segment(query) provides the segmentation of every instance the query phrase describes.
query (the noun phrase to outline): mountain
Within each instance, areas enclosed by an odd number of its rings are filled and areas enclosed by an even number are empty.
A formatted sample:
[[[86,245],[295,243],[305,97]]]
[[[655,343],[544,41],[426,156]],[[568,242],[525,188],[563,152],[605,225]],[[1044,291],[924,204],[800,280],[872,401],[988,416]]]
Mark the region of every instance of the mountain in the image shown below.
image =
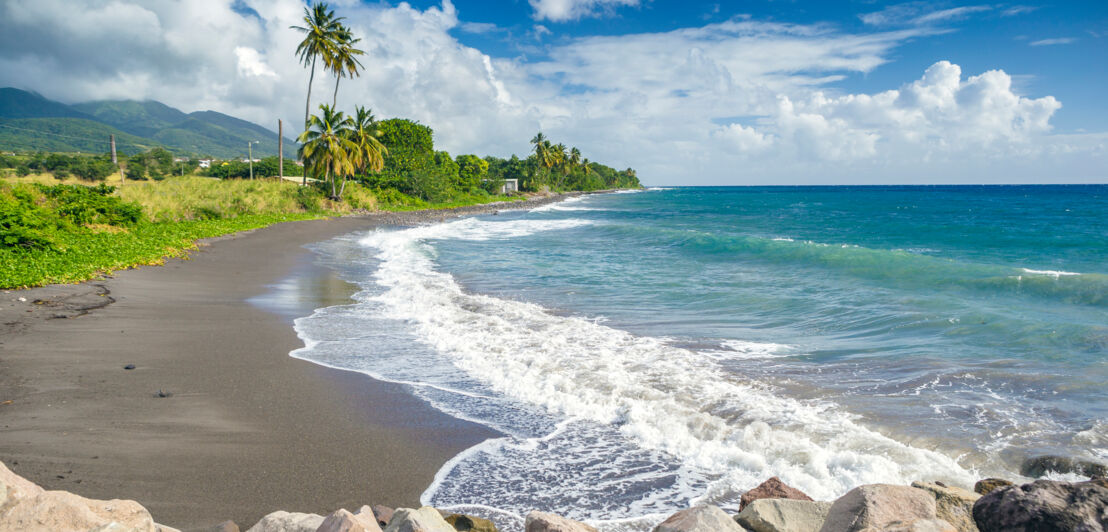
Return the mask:
[[[185,113],[156,101],[117,101],[98,101],[75,104],[71,106],[75,110],[83,112],[102,122],[134,135],[148,137],[152,136],[162,129],[168,128],[182,121],[187,117]]]
[[[278,142],[276,133],[256,124],[214,111],[186,113],[156,101],[106,100],[67,105],[49,100],[37,94],[12,88],[1,88],[0,93],[0,150],[87,151],[106,152],[108,135],[116,134],[118,150],[133,154],[159,145],[179,155],[212,156],[222,158],[246,157],[248,141],[257,141],[253,146],[253,156],[260,157],[276,155]],[[297,144],[285,138],[285,157],[295,157]]]

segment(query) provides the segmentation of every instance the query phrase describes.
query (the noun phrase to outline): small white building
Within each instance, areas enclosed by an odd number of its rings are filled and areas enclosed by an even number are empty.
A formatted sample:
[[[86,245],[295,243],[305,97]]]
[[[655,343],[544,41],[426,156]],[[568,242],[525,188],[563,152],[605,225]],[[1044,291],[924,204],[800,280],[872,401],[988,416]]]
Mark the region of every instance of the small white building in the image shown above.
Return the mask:
[[[500,189],[500,193],[503,194],[514,193],[519,191],[518,184],[518,179],[505,179],[503,184]]]
[[[213,161],[213,159],[200,159],[199,162],[199,168],[210,168],[211,165]]]

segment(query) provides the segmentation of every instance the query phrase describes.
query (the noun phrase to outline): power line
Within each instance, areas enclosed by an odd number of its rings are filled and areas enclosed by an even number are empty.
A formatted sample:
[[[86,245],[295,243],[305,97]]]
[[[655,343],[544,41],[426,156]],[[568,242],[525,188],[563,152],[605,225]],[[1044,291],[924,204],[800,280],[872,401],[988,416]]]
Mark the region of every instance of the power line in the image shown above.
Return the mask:
[[[80,137],[76,136],[59,134],[50,132],[33,129],[23,128],[0,123],[0,127],[30,132],[38,134],[47,135],[64,138],[76,139],[91,142],[105,142],[102,138]],[[127,142],[118,142],[118,144],[129,145],[135,147],[146,147],[148,146]]]

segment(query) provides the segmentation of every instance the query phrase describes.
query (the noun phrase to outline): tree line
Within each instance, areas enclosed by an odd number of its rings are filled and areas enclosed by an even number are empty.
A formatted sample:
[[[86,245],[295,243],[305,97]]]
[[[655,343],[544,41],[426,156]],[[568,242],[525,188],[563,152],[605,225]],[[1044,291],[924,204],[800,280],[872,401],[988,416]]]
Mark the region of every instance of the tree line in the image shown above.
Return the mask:
[[[369,109],[357,105],[349,116],[336,108],[339,83],[343,77],[358,77],[363,66],[358,59],[365,52],[354,47],[360,41],[327,4],[320,2],[304,8],[303,26],[290,26],[305,35],[295,51],[299,60],[310,72],[306,99],[304,132],[297,138],[301,145],[298,153],[304,165],[305,182],[309,173],[326,183],[333,199],[341,199],[347,180],[355,179],[381,192],[392,190],[434,202],[443,201],[455,194],[495,193],[506,179],[516,179],[522,191],[561,190],[593,190],[641,186],[633,169],[617,170],[585,159],[577,148],[553,143],[540,132],[531,141],[535,149],[525,160],[513,155],[510,159],[464,155],[452,157],[447,152],[434,150],[431,128],[406,119],[394,119],[378,122]],[[311,93],[317,62],[335,77],[335,87],[331,105],[320,104],[318,114],[310,114]]]

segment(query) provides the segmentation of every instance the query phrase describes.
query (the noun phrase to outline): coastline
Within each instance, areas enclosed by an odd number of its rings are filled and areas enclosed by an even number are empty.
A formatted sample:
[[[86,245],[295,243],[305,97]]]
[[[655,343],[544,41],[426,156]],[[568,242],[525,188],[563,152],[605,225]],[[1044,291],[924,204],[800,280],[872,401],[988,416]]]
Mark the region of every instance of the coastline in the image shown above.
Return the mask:
[[[530,208],[578,194],[567,194],[511,203],[284,223],[209,240],[186,260],[170,260],[163,266],[120,271],[109,279],[4,292],[0,312],[3,334],[0,343],[0,460],[20,475],[48,489],[70,491],[86,497],[134,499],[148,508],[158,522],[185,529],[212,525],[228,519],[248,524],[277,509],[323,513],[340,506],[355,507],[368,503],[418,507],[419,497],[442,465],[459,452],[496,434],[487,428],[447,416],[409,394],[403,386],[376,381],[364,375],[327,368],[287,356],[302,343],[279,310],[250,302],[296,271],[320,274],[304,245],[383,225],[408,225],[515,208]],[[303,301],[302,305],[342,304],[351,288],[325,274],[322,280],[333,288],[325,300]]]

